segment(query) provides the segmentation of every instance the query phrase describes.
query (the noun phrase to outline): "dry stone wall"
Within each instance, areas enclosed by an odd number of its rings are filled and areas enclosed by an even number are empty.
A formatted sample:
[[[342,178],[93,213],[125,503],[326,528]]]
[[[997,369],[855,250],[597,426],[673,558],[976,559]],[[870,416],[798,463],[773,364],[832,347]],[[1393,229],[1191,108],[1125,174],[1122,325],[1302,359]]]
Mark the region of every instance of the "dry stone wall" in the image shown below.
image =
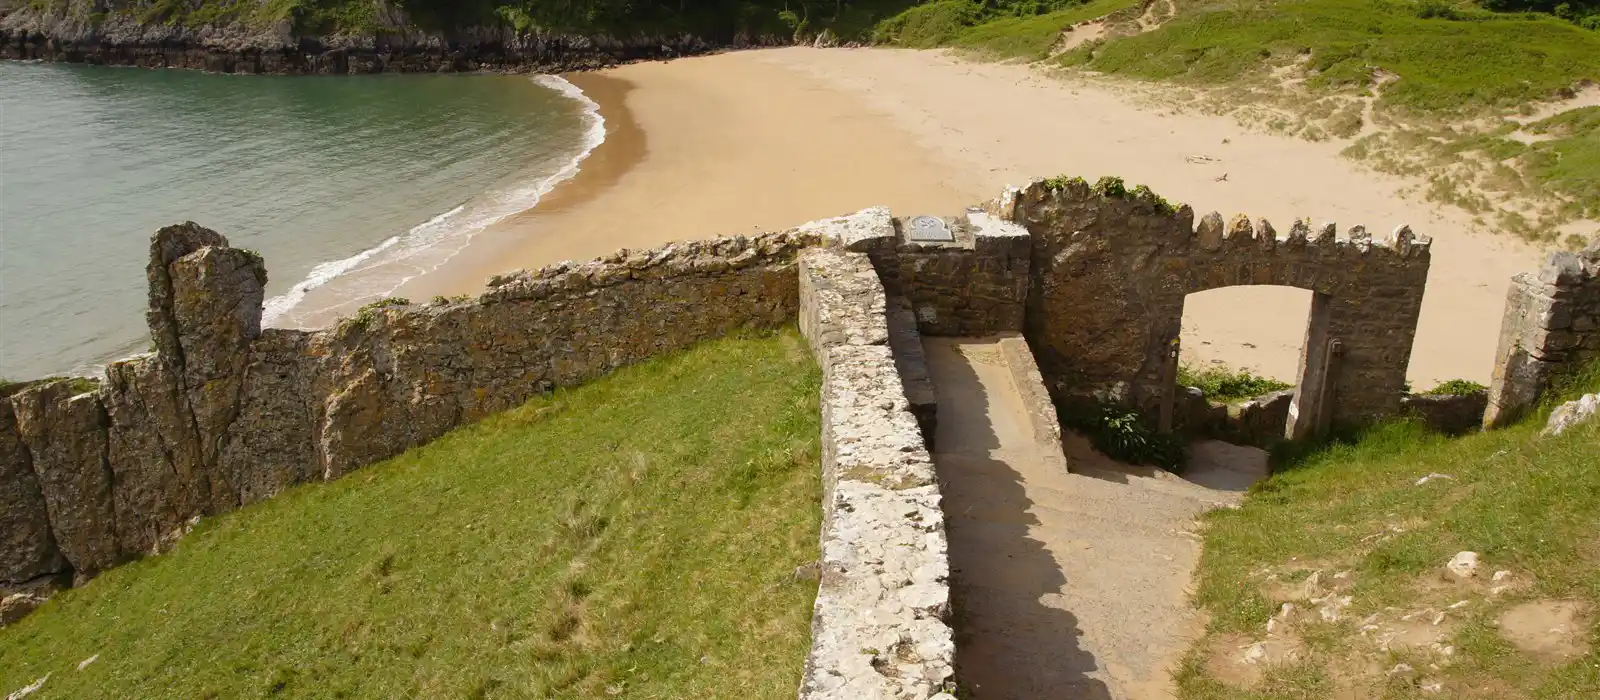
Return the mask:
[[[1521,274],[1511,280],[1488,402],[1482,423],[1487,427],[1497,427],[1512,422],[1537,403],[1552,378],[1600,358],[1600,237],[1580,253],[1561,252],[1552,254],[1537,274]]]
[[[833,246],[803,253],[800,270],[800,326],[823,370],[822,435],[824,506],[819,589],[814,609],[812,649],[808,655],[799,695],[802,700],[878,698],[909,700],[943,698],[953,679],[954,642],[946,618],[949,613],[948,560],[938,482],[890,347],[886,292],[867,254],[856,251],[882,245],[894,231],[888,221],[870,211],[834,223],[835,230],[825,235]]]
[[[1359,225],[1340,238],[1333,223],[1313,231],[1307,222],[1297,221],[1282,238],[1270,223],[1240,216],[1225,224],[1218,213],[1209,214],[1195,227],[1192,209],[1172,206],[1145,191],[1122,192],[1119,185],[1093,188],[1081,181],[1037,182],[992,202],[989,209],[1003,219],[1020,223],[1032,234],[1032,286],[1027,298],[1026,333],[1046,375],[1063,398],[1096,396],[1131,402],[1152,409],[1174,391],[1170,360],[1178,338],[1187,294],[1234,285],[1283,285],[1315,291],[1297,395],[1291,411],[1301,425],[1360,422],[1395,412],[1399,407],[1430,261],[1430,241],[1403,227],[1387,238],[1375,240]],[[1326,373],[1330,396],[1312,395]]]
[[[0,588],[67,573],[84,577],[132,557],[162,549],[197,516],[215,514],[270,497],[297,483],[332,478],[436,438],[457,425],[515,406],[542,392],[583,382],[630,363],[685,348],[745,326],[772,327],[791,322],[798,312],[797,254],[818,240],[814,234],[789,232],[673,245],[649,251],[623,251],[599,260],[501,276],[476,300],[371,308],[324,332],[261,330],[260,313],[266,274],[260,258],[191,223],[161,230],[152,240],[148,319],[156,352],[111,364],[99,386],[83,392],[79,382],[58,380],[11,387],[0,402],[0,575]]]

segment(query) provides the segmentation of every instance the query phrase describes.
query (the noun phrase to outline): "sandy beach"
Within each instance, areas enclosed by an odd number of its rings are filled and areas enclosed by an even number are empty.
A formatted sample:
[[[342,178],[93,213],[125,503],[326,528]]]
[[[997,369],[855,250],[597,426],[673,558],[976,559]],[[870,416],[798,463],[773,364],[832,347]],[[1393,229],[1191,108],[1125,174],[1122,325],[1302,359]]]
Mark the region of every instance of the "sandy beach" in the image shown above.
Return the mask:
[[[1435,239],[1432,273],[1409,376],[1419,389],[1456,377],[1488,382],[1508,278],[1538,265],[1540,251],[1520,241],[1479,230],[1464,211],[1400,196],[1405,181],[1370,171],[1340,156],[1341,142],[1315,143],[1255,132],[1226,117],[1187,114],[1150,97],[1153,88],[1057,79],[1025,66],[970,63],[941,53],[895,50],[786,48],[632,65],[570,78],[601,105],[609,134],[578,174],[534,209],[506,220],[481,236],[444,270],[409,283],[398,294],[418,300],[435,294],[476,293],[490,274],[678,240],[786,228],[809,220],[886,204],[898,215],[951,214],[1034,177],[1067,174],[1090,178],[1114,174],[1196,208],[1270,218],[1284,231],[1296,216],[1386,231],[1402,223]],[[1286,287],[1220,289],[1190,297],[1185,317],[1184,353],[1187,364],[1223,363],[1293,380],[1310,294]]]

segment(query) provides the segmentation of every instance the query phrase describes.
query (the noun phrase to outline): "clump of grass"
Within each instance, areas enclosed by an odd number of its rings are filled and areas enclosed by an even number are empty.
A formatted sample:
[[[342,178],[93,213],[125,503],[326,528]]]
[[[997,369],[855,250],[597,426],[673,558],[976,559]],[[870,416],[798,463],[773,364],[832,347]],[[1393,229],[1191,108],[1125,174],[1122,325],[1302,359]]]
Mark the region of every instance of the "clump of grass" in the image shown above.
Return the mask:
[[[1452,379],[1439,384],[1425,392],[1424,395],[1469,395],[1487,392],[1488,387],[1474,381],[1461,379]]]
[[[1180,366],[1177,381],[1180,386],[1194,387],[1202,391],[1208,400],[1226,403],[1233,403],[1258,397],[1266,394],[1293,388],[1294,385],[1274,379],[1257,375],[1246,369],[1237,370],[1219,366],[1196,368],[1187,365]]]
[[[411,304],[410,299],[399,297],[387,297],[366,304],[359,308],[355,314],[340,322],[340,327],[344,329],[356,328],[361,329],[367,328],[378,319],[383,309],[393,307],[407,306]]]
[[[206,519],[170,553],[125,565],[58,596],[33,615],[0,631],[0,692],[9,692],[49,673],[48,697],[472,697],[608,697],[624,687],[628,698],[793,698],[805,655],[816,583],[793,578],[795,567],[816,560],[820,501],[818,459],[818,372],[793,329],[775,336],[738,336],[619,371],[588,385],[530,402],[333,482],[305,485],[232,513]],[[98,653],[98,660],[78,671],[77,663]]]
[[[1420,421],[1405,420],[1376,425],[1347,439],[1291,454],[1272,476],[1253,487],[1240,509],[1209,512],[1195,599],[1210,614],[1210,638],[1198,642],[1190,661],[1198,661],[1217,634],[1240,634],[1258,640],[1281,602],[1266,574],[1320,567],[1324,583],[1342,570],[1351,602],[1338,624],[1296,622],[1286,633],[1300,634],[1307,643],[1304,662],[1323,668],[1359,668],[1369,662],[1386,669],[1396,662],[1355,624],[1372,614],[1388,624],[1407,612],[1430,608],[1441,611],[1465,598],[1469,604],[1448,611],[1457,631],[1444,642],[1456,650],[1449,663],[1430,668],[1429,675],[1449,687],[1496,688],[1496,697],[1600,697],[1600,645],[1565,663],[1546,663],[1518,652],[1500,638],[1492,622],[1509,606],[1531,599],[1574,599],[1600,606],[1600,570],[1595,569],[1594,525],[1600,514],[1600,425],[1584,425],[1558,437],[1539,436],[1547,411],[1507,429],[1452,438],[1430,433]],[[1520,586],[1514,592],[1492,597],[1485,586],[1441,586],[1438,572],[1455,553],[1466,550],[1478,552],[1483,572],[1509,571]],[[1187,663],[1177,678],[1185,697],[1231,697],[1203,663]],[[1600,367],[1570,377],[1563,391],[1600,391]],[[1434,472],[1451,476],[1419,485],[1418,479]]]

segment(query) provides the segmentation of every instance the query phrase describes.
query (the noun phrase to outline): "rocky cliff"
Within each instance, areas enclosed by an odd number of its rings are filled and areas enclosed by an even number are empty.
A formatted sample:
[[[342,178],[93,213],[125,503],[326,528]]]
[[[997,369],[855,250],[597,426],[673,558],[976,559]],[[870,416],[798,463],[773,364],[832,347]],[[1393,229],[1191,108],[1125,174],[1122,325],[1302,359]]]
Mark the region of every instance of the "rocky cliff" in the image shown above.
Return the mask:
[[[320,33],[297,30],[293,18],[274,14],[268,2],[238,3],[257,11],[202,15],[179,22],[153,14],[149,4],[126,0],[53,0],[46,2],[0,4],[0,58],[133,66],[187,68],[229,73],[322,74],[473,71],[478,70],[557,72],[592,69],[624,62],[673,58],[730,48],[787,43],[782,37],[738,33],[727,37],[645,34],[622,36],[517,30],[509,25],[479,26],[447,31],[422,29],[394,4],[378,2],[372,18],[359,29]]]

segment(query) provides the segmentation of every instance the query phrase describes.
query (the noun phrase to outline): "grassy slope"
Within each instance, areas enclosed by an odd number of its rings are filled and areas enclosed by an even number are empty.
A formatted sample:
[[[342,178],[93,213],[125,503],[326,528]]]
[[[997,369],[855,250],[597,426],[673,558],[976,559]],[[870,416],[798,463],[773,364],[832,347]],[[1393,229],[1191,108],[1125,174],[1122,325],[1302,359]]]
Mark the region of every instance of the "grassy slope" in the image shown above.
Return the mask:
[[[1263,572],[1272,571],[1284,581],[1295,581],[1320,568],[1325,582],[1336,571],[1351,571],[1353,603],[1339,623],[1297,622],[1293,628],[1307,645],[1308,659],[1269,674],[1254,694],[1228,688],[1209,676],[1199,649],[1178,676],[1184,697],[1201,699],[1243,697],[1332,697],[1330,673],[1354,653],[1367,654],[1384,671],[1403,661],[1424,670],[1431,659],[1381,651],[1357,629],[1373,612],[1392,619],[1398,610],[1442,609],[1464,598],[1473,602],[1449,617],[1461,624],[1454,634],[1455,658],[1432,676],[1448,682],[1446,697],[1563,698],[1600,697],[1600,630],[1592,629],[1589,655],[1558,665],[1542,665],[1503,642],[1492,624],[1499,612],[1518,602],[1536,599],[1578,599],[1600,607],[1600,425],[1592,424],[1555,438],[1538,438],[1543,416],[1512,428],[1453,440],[1425,433],[1420,426],[1402,423],[1379,427],[1353,444],[1335,446],[1299,459],[1253,489],[1242,508],[1209,514],[1196,601],[1211,614],[1211,635],[1239,634],[1258,640],[1269,617],[1279,609]],[[1531,586],[1495,597],[1431,583],[1444,563],[1463,549],[1479,552],[1485,572],[1508,570]],[[1380,672],[1368,697],[1412,697],[1418,689],[1402,680],[1387,680]],[[1455,477],[1416,486],[1418,479],[1433,472]],[[1600,389],[1600,382],[1590,378],[1588,390]]]
[[[1080,6],[1031,17],[1008,17],[985,23],[964,30],[951,41],[952,45],[1002,59],[1016,59],[1039,60],[1044,59],[1061,38],[1061,33],[1078,23],[1096,19],[1137,5],[1139,0],[1089,0]]]
[[[1418,18],[1418,3],[1392,0],[1287,0],[1272,3],[1232,0],[1183,7],[1177,17],[1154,31],[1074,52],[1063,60],[1102,71],[1147,78],[1223,83],[1270,64],[1308,56],[1317,82],[1332,86],[1368,83],[1376,67],[1401,78],[1381,95],[1383,103],[1431,113],[1461,113],[1484,107],[1510,107],[1530,100],[1545,99],[1583,79],[1600,80],[1600,34],[1553,18],[1489,15],[1473,21]]]
[[[447,697],[792,698],[808,642],[814,584],[792,580],[794,567],[815,559],[820,494],[816,464],[818,374],[798,335],[791,330],[774,337],[728,339],[632,369],[489,419],[335,482],[300,487],[275,499],[200,524],[173,553],[121,567],[60,596],[21,623],[0,631],[0,694],[52,672],[42,697]],[[100,658],[81,672],[75,665],[97,653]]]

